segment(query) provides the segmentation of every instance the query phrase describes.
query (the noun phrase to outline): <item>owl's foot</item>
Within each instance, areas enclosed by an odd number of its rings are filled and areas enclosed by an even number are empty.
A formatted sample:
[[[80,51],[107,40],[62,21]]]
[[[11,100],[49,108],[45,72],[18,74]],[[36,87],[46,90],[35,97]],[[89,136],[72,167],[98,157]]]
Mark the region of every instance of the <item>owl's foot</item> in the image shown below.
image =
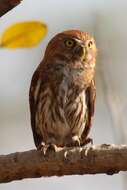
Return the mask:
[[[45,145],[45,143],[43,142],[37,146],[37,150],[42,150],[42,149]]]
[[[44,154],[45,155],[50,152],[56,152],[61,148],[59,147],[58,147],[54,144],[49,144],[41,143],[41,144],[38,149],[39,150],[41,150]]]
[[[83,142],[82,140],[81,146],[84,146],[90,143],[92,146],[93,144],[93,139],[91,138],[86,138]]]
[[[71,141],[68,145],[69,147],[73,147],[74,146],[79,147],[80,145],[80,140],[78,136],[76,135],[72,137]]]

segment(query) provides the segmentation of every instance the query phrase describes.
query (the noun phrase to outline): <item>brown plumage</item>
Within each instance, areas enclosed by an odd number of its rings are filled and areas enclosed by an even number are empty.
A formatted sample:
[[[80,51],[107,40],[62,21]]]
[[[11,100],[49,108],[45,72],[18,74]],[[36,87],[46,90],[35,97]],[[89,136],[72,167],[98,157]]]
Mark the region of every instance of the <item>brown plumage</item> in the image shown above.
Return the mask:
[[[61,146],[61,147],[65,146],[86,145],[90,140],[88,136],[91,125],[92,118],[94,114],[95,94],[95,89],[94,76],[95,72],[96,52],[96,47],[94,39],[87,33],[76,30],[70,30],[57,34],[49,43],[46,49],[44,57],[42,61],[36,70],[33,76],[31,83],[29,98],[30,102],[31,122],[34,139],[35,144],[38,149],[42,146],[51,145]]]

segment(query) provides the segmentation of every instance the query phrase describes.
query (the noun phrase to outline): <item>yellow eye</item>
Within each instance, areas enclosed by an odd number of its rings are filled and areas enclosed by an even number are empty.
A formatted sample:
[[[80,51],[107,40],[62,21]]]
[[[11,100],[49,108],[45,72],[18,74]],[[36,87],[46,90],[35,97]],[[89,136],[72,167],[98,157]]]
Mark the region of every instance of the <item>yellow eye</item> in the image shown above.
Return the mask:
[[[88,47],[91,48],[92,48],[93,44],[93,42],[91,41],[88,42]]]
[[[75,41],[72,39],[69,39],[65,40],[65,44],[67,48],[68,46],[70,48],[74,46],[75,45]]]

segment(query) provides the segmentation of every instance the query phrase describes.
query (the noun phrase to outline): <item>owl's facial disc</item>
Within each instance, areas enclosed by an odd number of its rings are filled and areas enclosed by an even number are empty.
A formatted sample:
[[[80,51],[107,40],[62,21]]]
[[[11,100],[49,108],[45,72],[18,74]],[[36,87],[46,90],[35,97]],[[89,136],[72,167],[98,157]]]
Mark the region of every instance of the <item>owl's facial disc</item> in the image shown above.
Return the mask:
[[[65,39],[64,43],[67,51],[73,55],[73,58],[82,60],[85,59],[86,51],[85,45],[81,40],[73,38],[69,38]]]

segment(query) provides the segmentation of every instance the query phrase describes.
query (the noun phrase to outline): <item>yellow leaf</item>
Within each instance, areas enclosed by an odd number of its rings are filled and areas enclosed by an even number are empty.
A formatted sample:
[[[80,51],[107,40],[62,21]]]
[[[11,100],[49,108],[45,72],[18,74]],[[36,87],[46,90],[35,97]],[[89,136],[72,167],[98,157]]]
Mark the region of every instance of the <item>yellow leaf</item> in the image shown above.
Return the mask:
[[[1,47],[12,48],[25,48],[32,47],[38,44],[45,36],[47,32],[47,27],[44,23],[37,21],[27,21],[25,22],[20,22],[10,26],[10,27],[6,29],[2,36],[0,45]]]

